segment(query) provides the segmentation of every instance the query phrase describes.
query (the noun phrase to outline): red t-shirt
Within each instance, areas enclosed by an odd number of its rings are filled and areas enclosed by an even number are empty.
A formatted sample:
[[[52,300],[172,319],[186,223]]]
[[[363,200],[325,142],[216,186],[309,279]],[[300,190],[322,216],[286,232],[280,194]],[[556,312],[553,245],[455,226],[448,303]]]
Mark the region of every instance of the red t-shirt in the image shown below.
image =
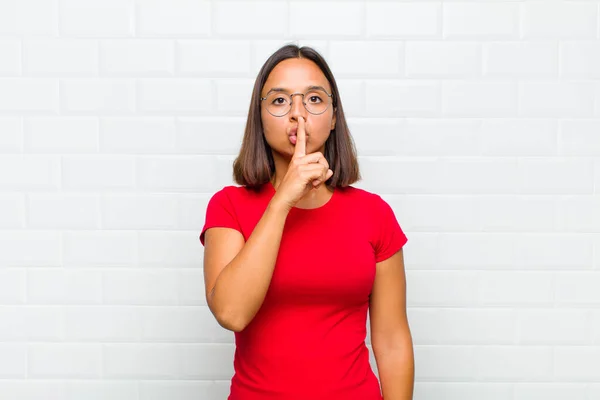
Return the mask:
[[[382,400],[379,382],[370,366],[368,349],[365,344],[367,313],[376,271],[376,263],[387,259],[403,247],[407,240],[390,206],[378,195],[351,186],[346,188],[336,188],[330,200],[324,205],[315,209],[292,208],[287,217],[272,279],[264,301],[256,316],[243,331],[235,333],[234,375],[231,384],[229,400]],[[208,204],[205,224],[200,235],[200,240],[204,246],[204,232],[210,227],[227,227],[239,230],[247,241],[275,192],[272,183],[265,183],[257,193],[245,187],[227,186],[213,195]]]

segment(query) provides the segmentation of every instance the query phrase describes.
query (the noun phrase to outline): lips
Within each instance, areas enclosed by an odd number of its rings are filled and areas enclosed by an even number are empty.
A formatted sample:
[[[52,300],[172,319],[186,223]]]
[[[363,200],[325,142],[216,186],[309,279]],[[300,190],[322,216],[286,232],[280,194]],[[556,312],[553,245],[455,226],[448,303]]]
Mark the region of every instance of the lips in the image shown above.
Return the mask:
[[[296,136],[297,130],[297,128],[295,127],[293,128],[292,128],[288,134],[290,136]]]

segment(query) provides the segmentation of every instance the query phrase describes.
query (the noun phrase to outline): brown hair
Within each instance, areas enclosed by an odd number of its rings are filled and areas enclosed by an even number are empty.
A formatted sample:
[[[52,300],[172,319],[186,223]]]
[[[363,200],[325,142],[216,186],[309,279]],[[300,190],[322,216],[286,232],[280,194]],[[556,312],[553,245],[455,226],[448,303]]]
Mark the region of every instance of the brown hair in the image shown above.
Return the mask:
[[[332,102],[336,118],[336,124],[325,144],[324,155],[334,175],[325,182],[330,188],[341,187],[346,187],[361,179],[355,147],[348,128],[335,79],[324,58],[314,49],[306,46],[300,47],[290,43],[280,48],[268,58],[260,70],[255,82],[250,103],[247,121],[241,148],[238,156],[233,163],[233,178],[236,183],[254,189],[263,184],[269,182],[275,171],[275,166],[270,147],[264,136],[261,118],[260,96],[265,83],[270,73],[277,64],[284,60],[292,58],[305,58],[314,62],[321,70],[330,84],[332,92]]]

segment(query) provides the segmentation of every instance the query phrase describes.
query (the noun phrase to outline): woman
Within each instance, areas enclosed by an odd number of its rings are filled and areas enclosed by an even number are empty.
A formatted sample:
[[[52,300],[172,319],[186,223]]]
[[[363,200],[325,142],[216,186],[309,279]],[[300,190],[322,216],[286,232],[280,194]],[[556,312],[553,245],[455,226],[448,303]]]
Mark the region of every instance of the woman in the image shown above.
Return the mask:
[[[200,239],[205,248],[204,273],[208,306],[221,326],[235,332],[236,348],[229,400],[407,400],[412,398],[414,371],[412,340],[406,316],[405,278],[402,248],[407,240],[390,207],[380,196],[351,186],[360,179],[355,149],[346,123],[335,79],[323,58],[312,48],[287,45],[275,52],[261,68],[254,87],[241,151],[233,166],[235,182],[243,186],[226,186],[210,199]],[[378,369],[381,387],[369,363],[369,352],[365,344],[367,312],[370,311],[371,341]]]

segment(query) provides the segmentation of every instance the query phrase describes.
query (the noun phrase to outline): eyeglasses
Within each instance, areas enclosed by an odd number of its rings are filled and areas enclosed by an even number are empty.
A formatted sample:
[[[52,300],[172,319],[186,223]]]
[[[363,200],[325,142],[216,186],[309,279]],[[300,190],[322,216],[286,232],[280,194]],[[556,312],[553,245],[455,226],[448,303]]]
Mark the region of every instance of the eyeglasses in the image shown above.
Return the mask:
[[[290,111],[292,106],[293,96],[298,95],[302,95],[302,102],[307,111],[312,114],[318,115],[324,113],[329,107],[333,100],[332,95],[321,89],[309,89],[305,94],[299,93],[288,94],[277,91],[270,91],[266,96],[260,98],[261,101],[266,100],[266,109],[272,116],[281,117],[285,115]],[[308,98],[308,102],[303,101]]]

